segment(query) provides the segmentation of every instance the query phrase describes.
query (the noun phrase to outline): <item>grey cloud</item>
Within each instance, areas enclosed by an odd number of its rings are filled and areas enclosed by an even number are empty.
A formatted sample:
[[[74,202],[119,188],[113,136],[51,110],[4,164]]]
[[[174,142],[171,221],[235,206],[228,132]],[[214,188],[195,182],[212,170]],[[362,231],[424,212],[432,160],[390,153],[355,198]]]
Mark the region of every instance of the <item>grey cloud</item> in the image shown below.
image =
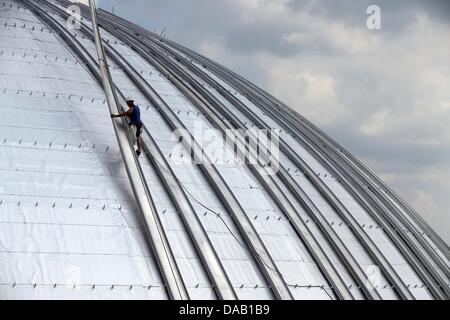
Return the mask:
[[[355,135],[355,131],[351,128],[345,128],[333,125],[327,127],[327,132],[350,150],[356,150],[356,155],[363,158],[371,160],[383,165],[383,170],[386,172],[399,174],[417,170],[418,168],[425,167],[441,166],[446,164],[450,164],[450,148],[445,148],[439,145],[420,145],[412,143],[406,143],[387,137],[371,137],[360,135]]]
[[[432,1],[420,0],[376,0],[378,1],[368,0],[355,1],[353,0],[342,0],[338,1],[330,0],[310,0],[306,1],[300,0],[291,0],[286,3],[293,11],[306,11],[313,15],[321,16],[331,20],[342,21],[349,25],[356,26],[360,26],[365,24],[367,19],[366,10],[369,5],[377,5],[381,8],[384,30],[388,32],[397,32],[402,30],[409,21],[413,20],[416,14],[422,12],[431,16],[444,22],[450,23],[450,2],[447,0],[436,0]]]

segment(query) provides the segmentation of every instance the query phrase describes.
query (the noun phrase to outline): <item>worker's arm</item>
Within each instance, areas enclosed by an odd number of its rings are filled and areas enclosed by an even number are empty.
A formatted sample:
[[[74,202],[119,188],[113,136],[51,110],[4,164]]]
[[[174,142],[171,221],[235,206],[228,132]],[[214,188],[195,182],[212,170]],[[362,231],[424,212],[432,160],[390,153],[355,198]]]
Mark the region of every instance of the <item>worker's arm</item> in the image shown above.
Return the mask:
[[[112,114],[111,117],[114,118],[123,117],[131,115],[133,111],[133,107],[130,107],[128,110],[128,111],[121,113],[117,115]]]

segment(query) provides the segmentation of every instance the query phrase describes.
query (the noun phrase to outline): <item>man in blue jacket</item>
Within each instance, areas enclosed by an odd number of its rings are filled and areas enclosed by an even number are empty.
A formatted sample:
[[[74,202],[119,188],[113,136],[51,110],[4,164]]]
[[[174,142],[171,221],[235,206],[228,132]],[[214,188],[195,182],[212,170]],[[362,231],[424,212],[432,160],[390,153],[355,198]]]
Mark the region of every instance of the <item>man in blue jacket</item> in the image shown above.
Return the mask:
[[[117,115],[112,114],[111,116],[112,118],[125,117],[129,117],[130,121],[130,126],[133,125],[136,127],[136,134],[137,146],[138,148],[136,152],[138,156],[140,156],[142,147],[141,134],[143,124],[141,120],[141,116],[140,109],[138,105],[134,104],[134,99],[130,97],[128,97],[126,101],[129,108],[126,112],[121,113]]]

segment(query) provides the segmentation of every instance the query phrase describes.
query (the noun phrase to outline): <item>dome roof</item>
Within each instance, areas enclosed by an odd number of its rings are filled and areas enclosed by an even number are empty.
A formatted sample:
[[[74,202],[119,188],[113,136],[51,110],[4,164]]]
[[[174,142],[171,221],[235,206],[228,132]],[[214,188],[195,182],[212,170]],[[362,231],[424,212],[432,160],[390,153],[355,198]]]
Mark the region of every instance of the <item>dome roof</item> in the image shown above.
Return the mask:
[[[67,11],[70,1],[26,1],[4,0],[0,5],[1,72],[0,87],[2,116],[0,120],[0,270],[0,299],[356,299],[449,299],[449,248],[412,208],[352,154],[313,124],[279,100],[229,69],[185,47],[101,10],[97,15],[109,70],[100,69],[89,7],[80,4],[80,13],[84,18],[78,29]],[[124,109],[126,96],[132,96],[141,112],[144,153],[138,158],[134,151],[135,131],[124,119],[111,119],[110,114],[117,110],[111,99]],[[109,92],[106,85],[116,85],[116,93]],[[102,71],[112,76],[102,81]]]

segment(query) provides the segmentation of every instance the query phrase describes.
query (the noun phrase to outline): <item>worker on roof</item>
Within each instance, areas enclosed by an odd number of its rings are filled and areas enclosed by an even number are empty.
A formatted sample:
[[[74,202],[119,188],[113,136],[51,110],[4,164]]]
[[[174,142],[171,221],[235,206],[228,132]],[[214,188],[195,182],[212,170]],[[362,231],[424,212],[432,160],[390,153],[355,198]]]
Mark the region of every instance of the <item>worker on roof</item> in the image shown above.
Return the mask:
[[[121,113],[117,115],[112,114],[111,116],[112,118],[125,117],[129,117],[130,121],[130,126],[133,125],[136,127],[136,132],[137,148],[138,148],[136,152],[139,157],[141,154],[142,143],[141,138],[141,133],[143,124],[141,120],[141,115],[139,106],[134,103],[134,99],[131,97],[126,98],[126,102],[129,108],[126,112]]]

